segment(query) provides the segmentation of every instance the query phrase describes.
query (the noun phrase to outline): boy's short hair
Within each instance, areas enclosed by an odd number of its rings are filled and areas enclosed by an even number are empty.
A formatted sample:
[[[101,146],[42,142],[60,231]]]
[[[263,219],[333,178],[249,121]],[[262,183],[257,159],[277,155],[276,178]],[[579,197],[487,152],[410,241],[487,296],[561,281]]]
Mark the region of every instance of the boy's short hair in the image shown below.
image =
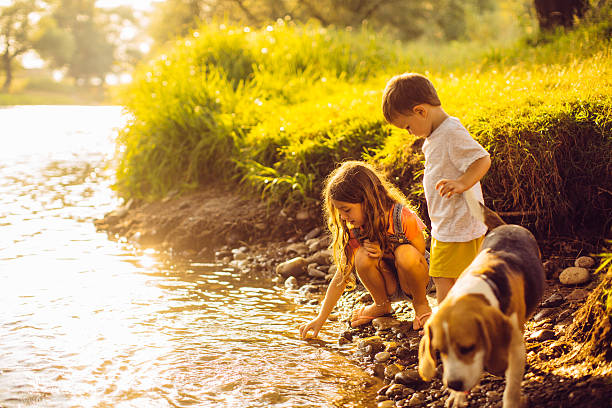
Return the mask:
[[[409,112],[417,105],[425,103],[435,106],[440,106],[441,102],[431,81],[423,75],[415,73],[406,73],[392,77],[388,82],[383,92],[382,105],[383,114],[388,123],[393,120],[393,116],[397,113]]]

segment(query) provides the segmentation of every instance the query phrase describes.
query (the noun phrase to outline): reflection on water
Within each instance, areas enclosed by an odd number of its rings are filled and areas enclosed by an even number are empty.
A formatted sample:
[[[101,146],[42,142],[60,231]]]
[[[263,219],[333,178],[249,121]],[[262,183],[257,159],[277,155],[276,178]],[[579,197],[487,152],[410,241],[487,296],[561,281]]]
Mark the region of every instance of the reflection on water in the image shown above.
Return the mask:
[[[113,130],[125,121],[118,107],[13,107],[0,112],[0,406],[107,407],[227,406],[231,407],[372,406],[375,385],[336,348],[331,340],[339,328],[330,325],[321,335],[329,346],[305,343],[297,338],[297,325],[312,317],[315,309],[295,306],[269,283],[219,265],[172,261],[150,250],[137,249],[107,239],[106,235],[95,231],[92,221],[118,205],[110,187],[112,179]]]

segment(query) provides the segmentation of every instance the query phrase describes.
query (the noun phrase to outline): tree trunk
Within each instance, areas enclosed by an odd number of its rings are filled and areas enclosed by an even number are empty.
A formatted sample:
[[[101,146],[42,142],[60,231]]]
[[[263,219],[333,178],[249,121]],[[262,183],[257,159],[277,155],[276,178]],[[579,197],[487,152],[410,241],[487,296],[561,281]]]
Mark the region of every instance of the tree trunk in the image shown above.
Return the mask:
[[[8,49],[2,56],[2,61],[5,74],[5,81],[3,85],[2,90],[3,92],[8,93],[13,78],[12,71],[11,59],[9,54],[8,53]]]
[[[535,7],[539,24],[541,30],[546,31],[552,30],[556,27],[561,26],[568,28],[573,26],[575,16],[576,17],[581,18],[588,7],[588,0],[534,0]]]

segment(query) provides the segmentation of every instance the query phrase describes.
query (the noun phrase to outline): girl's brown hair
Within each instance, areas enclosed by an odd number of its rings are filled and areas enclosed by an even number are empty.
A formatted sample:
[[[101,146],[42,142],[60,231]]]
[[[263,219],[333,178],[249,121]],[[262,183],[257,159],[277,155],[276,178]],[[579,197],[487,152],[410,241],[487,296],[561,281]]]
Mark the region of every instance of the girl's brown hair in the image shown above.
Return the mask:
[[[382,173],[366,162],[358,161],[345,161],[327,176],[323,193],[324,209],[327,221],[327,225],[332,237],[330,246],[333,252],[334,261],[343,275],[345,281],[349,279],[354,266],[354,260],[348,244],[350,237],[350,232],[346,222],[341,218],[339,213],[332,203],[333,200],[351,203],[361,203],[365,221],[361,229],[361,237],[379,244],[384,254],[390,248],[387,233],[389,226],[389,212],[395,202],[406,206],[407,201],[405,196],[394,186],[387,179]]]
[[[417,105],[425,103],[434,106],[440,106],[441,102],[431,81],[424,76],[416,73],[406,73],[392,77],[388,82],[383,93],[382,104],[383,114],[387,122],[392,123],[394,116],[398,113],[408,113]]]

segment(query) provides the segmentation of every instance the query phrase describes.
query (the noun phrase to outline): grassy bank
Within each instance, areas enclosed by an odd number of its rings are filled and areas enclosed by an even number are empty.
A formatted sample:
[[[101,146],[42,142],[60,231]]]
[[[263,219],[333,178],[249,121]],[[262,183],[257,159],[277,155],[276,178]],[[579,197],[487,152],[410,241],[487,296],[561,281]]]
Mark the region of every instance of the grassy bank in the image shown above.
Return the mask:
[[[609,228],[612,205],[612,94],[610,22],[592,23],[572,32],[531,38],[509,47],[476,46],[469,44],[426,45],[388,42],[382,35],[366,31],[349,31],[279,23],[259,31],[206,25],[140,69],[133,84],[123,92],[123,102],[134,117],[120,133],[117,190],[126,198],[156,199],[174,190],[189,190],[211,182],[231,182],[262,194],[264,198],[279,202],[317,202],[323,179],[338,161],[350,158],[366,159],[384,167],[418,206],[423,202],[420,180],[422,156],[418,148],[411,149],[414,138],[385,124],[380,111],[381,91],[390,76],[407,71],[425,72],[437,87],[445,110],[460,119],[493,156],[493,165],[483,182],[486,200],[498,211],[529,214],[540,237],[584,229],[602,234]]]
[[[4,92],[0,91],[0,106],[23,105],[88,105],[107,104],[111,101],[107,94],[107,89],[98,87],[80,87],[66,81],[59,82],[55,81],[49,76],[43,76],[39,74],[30,74],[21,69],[17,74],[10,88],[10,92]],[[0,84],[4,84],[4,78],[0,73]]]

